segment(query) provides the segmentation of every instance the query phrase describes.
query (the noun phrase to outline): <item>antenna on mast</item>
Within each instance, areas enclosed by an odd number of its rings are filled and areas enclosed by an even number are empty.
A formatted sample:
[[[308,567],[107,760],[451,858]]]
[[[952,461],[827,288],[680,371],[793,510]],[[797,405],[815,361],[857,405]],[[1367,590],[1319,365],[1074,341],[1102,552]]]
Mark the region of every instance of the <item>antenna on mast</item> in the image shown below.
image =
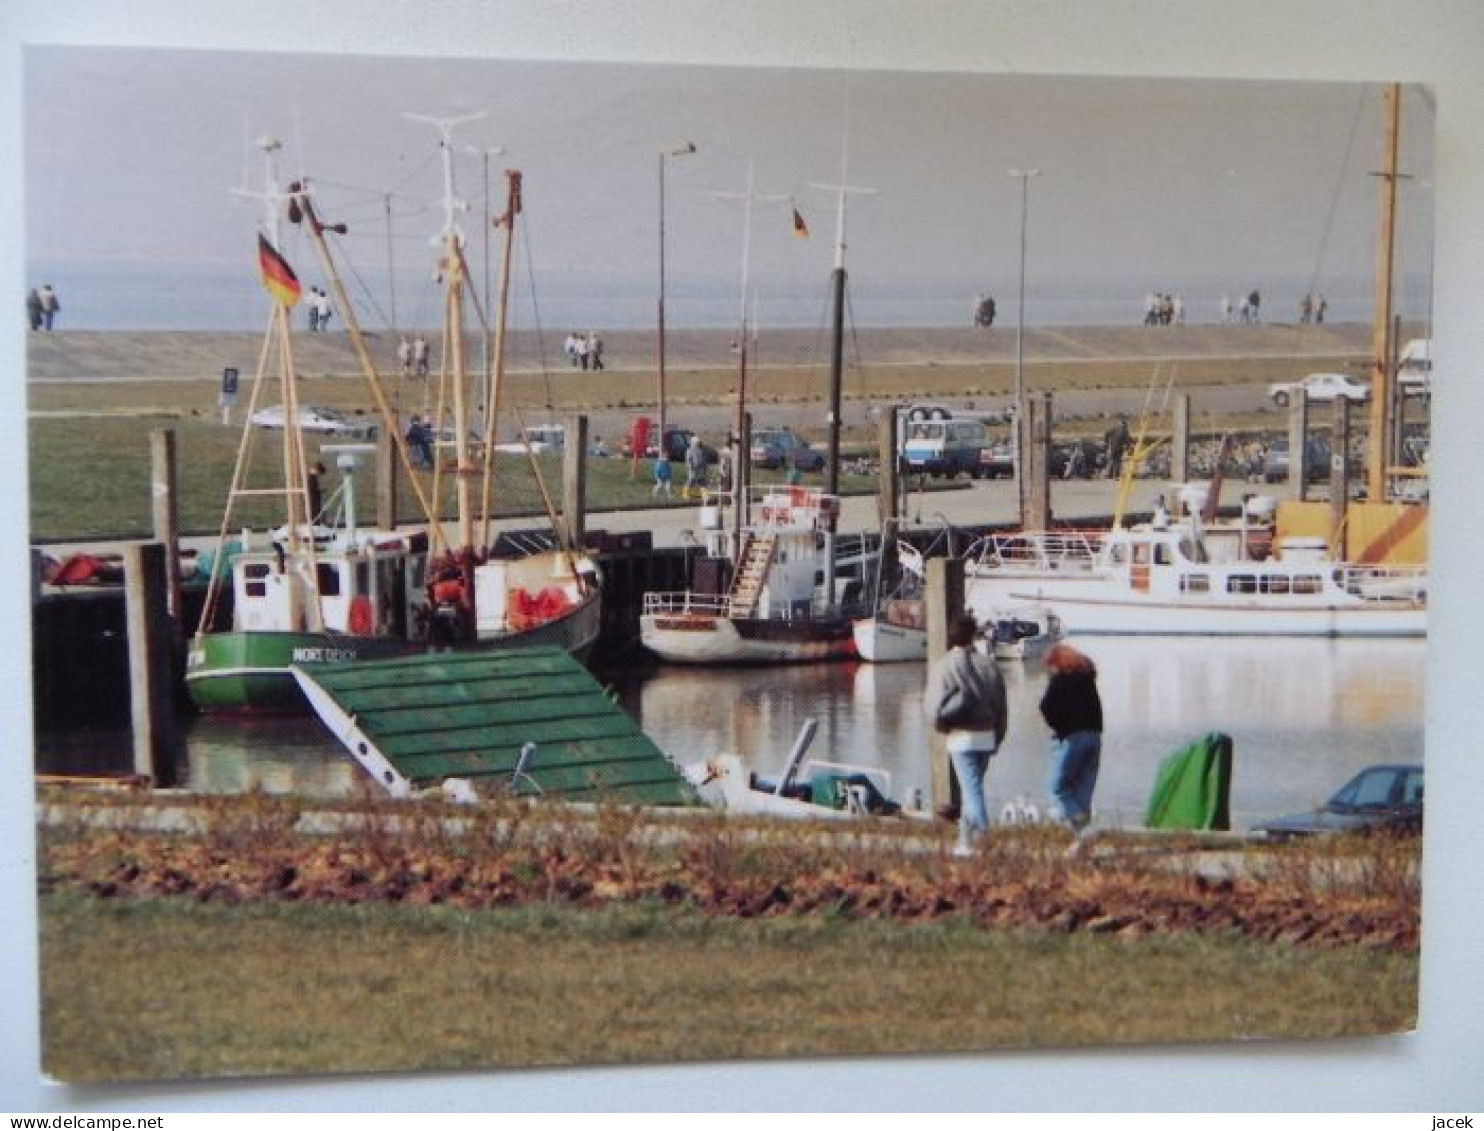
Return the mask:
[[[263,233],[276,250],[281,250],[280,235],[280,205],[291,196],[279,188],[276,154],[283,148],[282,142],[270,136],[265,135],[259,137],[254,144],[264,153],[264,188],[259,191],[242,188],[231,190],[233,194],[263,202],[265,213]]]
[[[444,182],[444,194],[441,202],[444,210],[444,226],[439,235],[440,240],[453,236],[462,244],[464,236],[455,223],[454,213],[468,211],[468,203],[455,195],[452,133],[457,126],[488,117],[487,112],[482,112],[451,118],[443,118],[404,111],[404,118],[433,125],[440,131]]]

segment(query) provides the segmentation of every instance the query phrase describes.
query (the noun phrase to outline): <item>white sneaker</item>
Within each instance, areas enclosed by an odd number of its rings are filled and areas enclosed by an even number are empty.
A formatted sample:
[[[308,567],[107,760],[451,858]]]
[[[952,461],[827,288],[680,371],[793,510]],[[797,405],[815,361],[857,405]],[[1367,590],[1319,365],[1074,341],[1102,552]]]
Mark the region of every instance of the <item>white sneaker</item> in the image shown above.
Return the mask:
[[[976,854],[973,846],[965,843],[960,843],[955,846],[952,853],[953,857],[964,858],[972,857]]]

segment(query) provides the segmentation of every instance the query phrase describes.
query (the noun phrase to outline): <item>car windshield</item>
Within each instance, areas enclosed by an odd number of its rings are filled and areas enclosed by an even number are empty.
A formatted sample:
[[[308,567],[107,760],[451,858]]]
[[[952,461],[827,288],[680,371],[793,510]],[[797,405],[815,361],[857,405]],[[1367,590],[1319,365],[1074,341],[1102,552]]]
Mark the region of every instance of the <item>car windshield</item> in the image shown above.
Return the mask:
[[[1383,808],[1395,803],[1399,796],[1400,777],[1397,771],[1386,769],[1363,772],[1341,789],[1331,800],[1331,807],[1341,810]]]

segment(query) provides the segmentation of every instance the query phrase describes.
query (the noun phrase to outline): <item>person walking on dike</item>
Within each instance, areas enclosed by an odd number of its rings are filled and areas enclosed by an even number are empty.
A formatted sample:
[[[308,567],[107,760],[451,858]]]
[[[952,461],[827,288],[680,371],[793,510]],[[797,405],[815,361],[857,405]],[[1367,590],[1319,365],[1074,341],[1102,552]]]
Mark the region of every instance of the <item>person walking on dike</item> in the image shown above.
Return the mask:
[[[1230,324],[1232,320],[1233,306],[1232,301],[1229,294],[1224,293],[1221,298],[1220,303],[1220,319],[1223,324]]]
[[[418,332],[412,343],[412,354],[417,376],[425,379],[429,374],[429,346],[423,335]]]
[[[49,332],[53,330],[55,317],[62,309],[57,295],[50,283],[46,283],[41,287],[38,295],[41,307],[43,328]]]
[[[30,330],[34,332],[40,330],[43,324],[43,311],[40,296],[36,288],[32,288],[28,293],[26,299],[27,318]]]
[[[586,349],[589,360],[589,368],[593,371],[600,371],[604,369],[602,357],[603,343],[600,337],[594,332],[589,331],[586,341]]]
[[[667,498],[673,498],[671,468],[666,454],[661,450],[655,457],[652,470],[653,480],[652,496],[658,496],[662,494]]]
[[[333,306],[326,292],[319,290],[315,301],[318,307],[319,317],[319,332],[327,332],[330,319],[333,313]]]
[[[410,378],[413,371],[413,352],[411,342],[404,333],[400,338],[397,348],[397,356],[402,368],[404,379]]]
[[[1069,825],[1076,836],[1068,854],[1076,857],[1084,850],[1086,829],[1090,823],[1092,800],[1099,769],[1103,718],[1102,707],[1096,683],[1097,671],[1091,658],[1064,643],[1057,643],[1048,651],[1044,663],[1051,677],[1040,703],[1040,712],[1053,733],[1048,789],[1054,801],[1057,816]]]
[[[707,462],[706,454],[699,437],[693,435],[690,439],[685,455],[686,479],[681,498],[691,499],[693,489],[699,494],[704,485]]]
[[[575,339],[575,348],[578,367],[583,371],[588,371],[590,362],[589,341],[587,337],[578,335]]]
[[[305,304],[309,332],[317,332],[319,328],[320,310],[318,302],[318,290],[317,286],[311,286],[309,295]]]
[[[984,780],[990,758],[1002,746],[1009,721],[1005,685],[992,658],[974,647],[977,625],[971,615],[960,614],[949,623],[947,635],[948,650],[929,670],[923,703],[934,729],[945,736],[945,745],[961,796],[957,842],[953,853],[958,856],[972,855],[976,840],[988,829],[988,813],[984,793]]]

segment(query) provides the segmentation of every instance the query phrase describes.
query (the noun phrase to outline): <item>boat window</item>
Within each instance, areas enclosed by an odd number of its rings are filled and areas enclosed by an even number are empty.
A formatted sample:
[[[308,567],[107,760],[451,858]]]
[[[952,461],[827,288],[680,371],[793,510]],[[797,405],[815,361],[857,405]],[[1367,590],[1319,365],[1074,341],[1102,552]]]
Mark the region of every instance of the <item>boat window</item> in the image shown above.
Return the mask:
[[[1323,591],[1322,578],[1318,575],[1299,575],[1292,578],[1292,589],[1294,593],[1307,594],[1315,594]]]
[[[1180,543],[1181,553],[1191,561],[1204,564],[1208,559],[1204,544],[1189,538],[1183,538]]]
[[[1181,575],[1180,587],[1183,592],[1198,593],[1205,593],[1210,591],[1210,580],[1208,575],[1203,573],[1193,573]]]
[[[317,586],[319,593],[322,597],[332,597],[339,596],[341,592],[340,574],[337,566],[333,564],[319,563],[317,567]]]
[[[360,594],[368,594],[370,590],[370,581],[369,562],[357,562],[356,567],[355,593]]]
[[[1155,547],[1155,563],[1163,565],[1172,565],[1174,560],[1173,551],[1170,545],[1166,543],[1158,543]]]
[[[1286,594],[1290,592],[1290,578],[1285,575],[1274,575],[1263,578],[1263,590],[1268,593],[1275,594]]]
[[[1127,560],[1126,550],[1126,546],[1122,544],[1115,544],[1109,548],[1109,558],[1112,563],[1116,565],[1121,565]]]
[[[247,598],[260,598],[266,596],[266,578],[269,572],[269,566],[265,563],[255,563],[244,566],[244,593]]]
[[[1227,578],[1227,592],[1232,593],[1257,593],[1257,579],[1254,575],[1242,574],[1233,574]]]
[[[1151,559],[1150,546],[1146,541],[1133,544],[1133,560],[1135,564],[1148,565]]]

